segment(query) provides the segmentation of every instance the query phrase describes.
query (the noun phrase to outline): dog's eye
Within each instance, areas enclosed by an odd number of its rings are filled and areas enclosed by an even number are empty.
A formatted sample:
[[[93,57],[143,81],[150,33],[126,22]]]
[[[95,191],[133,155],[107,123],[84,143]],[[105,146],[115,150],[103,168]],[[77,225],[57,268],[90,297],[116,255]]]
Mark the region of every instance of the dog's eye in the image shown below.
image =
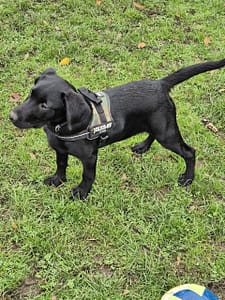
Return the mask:
[[[48,105],[44,102],[40,104],[40,108],[44,110],[48,109]]]

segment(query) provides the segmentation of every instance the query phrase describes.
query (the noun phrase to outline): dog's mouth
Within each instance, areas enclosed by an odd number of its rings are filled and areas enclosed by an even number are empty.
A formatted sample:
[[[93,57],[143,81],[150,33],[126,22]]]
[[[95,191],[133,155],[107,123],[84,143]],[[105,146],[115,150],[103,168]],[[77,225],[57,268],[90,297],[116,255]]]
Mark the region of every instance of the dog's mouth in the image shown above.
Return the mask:
[[[41,121],[37,119],[33,119],[32,121],[23,120],[22,118],[18,116],[18,114],[13,111],[11,111],[9,117],[10,121],[17,127],[21,129],[39,128],[43,127],[44,126],[46,122],[45,121]]]
[[[11,122],[18,128],[22,129],[39,128],[43,127],[46,124],[42,122],[41,122],[37,120],[38,121],[33,121],[32,123],[30,122],[21,120],[15,117],[15,115],[11,112],[9,117]]]
[[[36,123],[32,123],[32,124],[28,122],[22,122],[16,121],[12,121],[12,122],[17,128],[22,129],[27,129],[36,128],[40,128],[44,126],[45,124]]]

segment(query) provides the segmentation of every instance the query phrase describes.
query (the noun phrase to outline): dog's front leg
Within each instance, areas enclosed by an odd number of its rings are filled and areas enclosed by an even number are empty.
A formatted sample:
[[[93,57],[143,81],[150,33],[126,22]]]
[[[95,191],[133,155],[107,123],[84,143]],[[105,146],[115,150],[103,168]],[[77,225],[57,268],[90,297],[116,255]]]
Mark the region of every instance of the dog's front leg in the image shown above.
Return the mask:
[[[93,183],[95,179],[96,171],[97,156],[97,152],[95,153],[93,153],[89,156],[85,158],[81,158],[81,159],[83,166],[82,182],[76,187],[72,190],[72,197],[75,198],[82,199],[86,198],[88,194],[91,189]]]
[[[60,185],[64,182],[66,181],[66,171],[68,160],[68,154],[63,154],[56,151],[56,157],[57,169],[55,174],[49,177],[44,180],[44,184],[48,185],[52,185],[56,186],[56,187]]]

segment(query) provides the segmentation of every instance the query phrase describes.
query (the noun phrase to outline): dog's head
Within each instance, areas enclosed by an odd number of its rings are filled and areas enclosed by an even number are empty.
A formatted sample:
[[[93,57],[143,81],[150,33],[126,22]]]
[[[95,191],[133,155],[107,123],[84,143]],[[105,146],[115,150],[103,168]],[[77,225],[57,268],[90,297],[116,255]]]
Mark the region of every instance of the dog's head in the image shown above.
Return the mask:
[[[10,119],[16,127],[24,129],[27,128],[40,128],[47,124],[58,124],[66,121],[68,124],[68,129],[71,130],[77,126],[77,122],[81,122],[84,114],[88,107],[87,103],[80,94],[76,92],[75,88],[68,82],[57,75],[53,68],[49,68],[36,79],[29,95],[22,104],[13,109],[10,113]]]

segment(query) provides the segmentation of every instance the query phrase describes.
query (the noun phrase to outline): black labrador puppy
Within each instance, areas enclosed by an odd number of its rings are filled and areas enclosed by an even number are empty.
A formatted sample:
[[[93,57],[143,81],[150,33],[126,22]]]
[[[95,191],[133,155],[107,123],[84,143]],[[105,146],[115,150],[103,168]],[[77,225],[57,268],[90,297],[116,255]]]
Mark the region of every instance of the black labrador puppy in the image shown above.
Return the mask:
[[[110,99],[110,110],[111,120],[107,123],[103,117],[103,121],[94,128],[94,135],[91,135],[91,123],[95,106],[100,117],[103,111],[101,104],[101,97],[85,89],[78,90],[65,80],[58,76],[52,68],[48,69],[37,78],[26,101],[10,112],[10,119],[14,125],[20,128],[37,128],[44,127],[50,145],[56,152],[57,169],[55,174],[45,179],[44,184],[58,186],[66,180],[66,172],[68,155],[73,155],[79,158],[83,165],[82,182],[72,190],[73,197],[84,199],[88,194],[95,179],[98,148],[128,138],[141,132],[148,132],[148,136],[144,141],[132,147],[132,151],[140,154],[146,152],[150,147],[154,140],[158,141],[161,145],[179,155],[185,160],[186,170],[178,179],[179,184],[185,186],[191,184],[194,178],[195,156],[195,150],[184,142],[178,128],[176,120],[176,111],[175,106],[169,94],[170,90],[176,85],[198,74],[225,66],[225,59],[218,61],[201,63],[183,68],[159,80],[149,80],[145,79],[132,82],[116,87],[104,91],[104,96]]]

